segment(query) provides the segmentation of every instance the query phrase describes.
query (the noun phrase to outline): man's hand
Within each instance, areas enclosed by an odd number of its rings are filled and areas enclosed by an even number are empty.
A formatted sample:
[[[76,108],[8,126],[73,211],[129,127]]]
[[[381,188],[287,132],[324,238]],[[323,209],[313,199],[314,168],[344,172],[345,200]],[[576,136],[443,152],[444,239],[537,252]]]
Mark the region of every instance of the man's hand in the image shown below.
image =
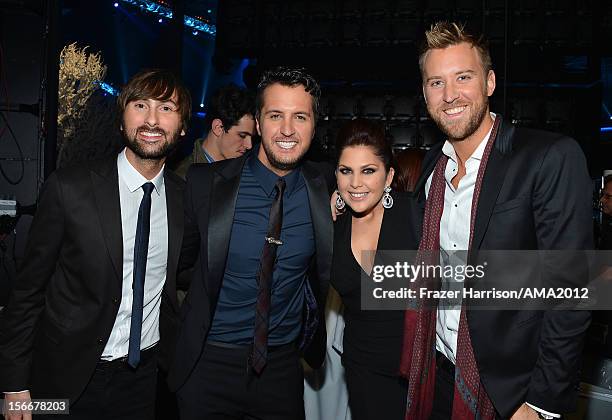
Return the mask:
[[[539,417],[536,411],[527,405],[528,404],[523,403],[519,408],[512,416],[510,420],[538,420]]]
[[[330,207],[333,221],[335,222],[338,216],[342,214],[346,211],[345,209],[339,210],[335,207],[336,200],[338,196],[338,193],[336,189],[332,195],[330,201]]]
[[[5,414],[4,416],[5,420],[32,420],[32,416],[31,411],[21,409],[20,405],[27,403],[31,401],[30,392],[28,391],[22,391],[24,392],[12,393],[4,393],[5,400],[4,402]],[[9,409],[13,408],[13,410]]]

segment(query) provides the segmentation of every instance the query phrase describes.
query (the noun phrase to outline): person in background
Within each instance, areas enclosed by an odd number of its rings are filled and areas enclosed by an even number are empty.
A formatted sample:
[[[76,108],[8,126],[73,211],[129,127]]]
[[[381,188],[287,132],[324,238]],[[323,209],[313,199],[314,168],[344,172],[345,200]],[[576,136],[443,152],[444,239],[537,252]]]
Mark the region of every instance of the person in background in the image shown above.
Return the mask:
[[[325,318],[327,334],[327,344],[324,364],[316,370],[310,369],[305,365],[304,396],[305,416],[306,420],[325,420],[329,419],[340,420],[352,420],[348,400],[348,394],[345,376],[345,370],[342,364],[341,356],[343,351],[343,345],[344,321],[342,300],[334,288],[330,286],[325,311]]]
[[[600,200],[599,199],[602,215],[602,219],[597,232],[597,241],[598,249],[605,250],[612,250],[612,175],[608,175],[604,177]]]
[[[197,139],[194,144],[193,152],[179,163],[174,171],[184,179],[190,166],[195,163],[210,163],[222,160],[240,157],[252,148],[255,131],[254,106],[254,98],[248,90],[230,84],[217,90],[211,97],[203,125],[209,129],[205,137]]]
[[[595,225],[595,237],[598,250],[605,251],[609,255],[612,250],[612,174],[604,177],[599,203],[601,211],[601,220],[596,220]],[[595,326],[600,325],[604,325],[608,332],[603,339],[603,345],[599,346],[599,341],[597,355],[602,358],[602,367],[599,371],[595,384],[612,390],[612,372],[608,366],[612,364],[612,311],[593,311],[593,322]],[[612,269],[608,268],[608,272],[612,272]]]
[[[192,110],[189,91],[170,71],[153,69],[140,72],[131,79],[119,95],[118,104],[122,118],[120,127],[126,146],[117,156],[55,171],[45,183],[30,231],[24,257],[9,303],[0,316],[0,390],[5,391],[6,403],[34,399],[69,399],[70,419],[154,419],[158,364],[165,369],[174,349],[178,318],[178,304],[176,296],[176,274],[183,231],[183,181],[165,167],[165,159],[184,133]],[[30,412],[13,411],[6,414],[6,418],[13,420],[30,418]]]
[[[362,310],[361,282],[362,272],[370,276],[376,256],[368,251],[401,250],[417,250],[419,240],[418,209],[408,194],[390,192],[395,170],[391,167],[392,151],[385,139],[384,128],[375,121],[356,119],[342,127],[338,135],[336,149],[339,154],[336,171],[338,191],[337,207],[341,209],[346,206],[348,211],[338,216],[334,226],[334,247],[331,282],[343,300],[345,322],[342,361],[345,368],[351,415],[354,420],[404,420],[406,405],[407,383],[399,374],[405,312],[397,310]]]
[[[410,148],[396,152],[394,155],[394,161],[395,175],[393,179],[392,188],[393,190],[403,192],[412,192],[419,178],[421,172],[422,162],[426,152],[425,150],[421,149]]]

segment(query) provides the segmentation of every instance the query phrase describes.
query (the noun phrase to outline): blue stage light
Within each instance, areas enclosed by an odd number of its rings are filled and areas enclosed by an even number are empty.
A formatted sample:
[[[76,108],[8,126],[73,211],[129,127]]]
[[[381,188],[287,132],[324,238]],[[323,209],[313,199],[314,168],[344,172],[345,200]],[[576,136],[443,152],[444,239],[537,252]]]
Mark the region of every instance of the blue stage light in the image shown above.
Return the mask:
[[[198,35],[198,31],[196,30],[195,30],[191,33],[194,35]]]
[[[119,90],[114,87],[111,85],[104,82],[99,81],[95,82],[99,85],[102,90],[108,94],[115,96],[119,96]]]
[[[116,2],[114,3],[114,7],[118,7],[119,4]]]
[[[204,108],[204,104],[202,103],[200,103],[200,108]]]
[[[168,7],[162,5],[150,0],[121,0],[124,2],[138,7],[147,12],[159,15],[163,18],[172,19],[173,15],[172,10]],[[216,34],[216,26],[203,21],[197,18],[185,15],[184,18],[184,25],[200,32],[204,32],[214,37]]]
[[[188,16],[184,16],[184,23],[185,25],[201,32],[204,32],[212,36],[216,35],[216,25],[211,25],[200,20],[196,18]]]
[[[612,121],[612,114],[609,110],[606,104],[607,103],[602,103],[602,106],[604,110],[607,114]]]
[[[195,116],[198,118],[202,118],[201,119],[205,118],[206,114],[205,112],[197,112],[196,114],[195,112]]]

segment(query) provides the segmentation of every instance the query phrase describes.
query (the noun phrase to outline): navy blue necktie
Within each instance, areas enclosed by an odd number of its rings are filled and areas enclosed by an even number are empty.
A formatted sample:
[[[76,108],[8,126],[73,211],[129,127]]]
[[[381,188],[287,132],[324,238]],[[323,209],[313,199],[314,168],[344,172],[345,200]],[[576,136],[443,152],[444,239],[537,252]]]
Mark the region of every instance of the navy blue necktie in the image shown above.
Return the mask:
[[[142,187],[144,194],[139,207],[138,217],[134,249],[133,274],[133,298],[130,331],[128,357],[128,363],[131,367],[136,368],[140,361],[140,351],[143,311],[144,289],[146,270],[150,228],[151,196],[154,186],[151,182],[146,182]]]

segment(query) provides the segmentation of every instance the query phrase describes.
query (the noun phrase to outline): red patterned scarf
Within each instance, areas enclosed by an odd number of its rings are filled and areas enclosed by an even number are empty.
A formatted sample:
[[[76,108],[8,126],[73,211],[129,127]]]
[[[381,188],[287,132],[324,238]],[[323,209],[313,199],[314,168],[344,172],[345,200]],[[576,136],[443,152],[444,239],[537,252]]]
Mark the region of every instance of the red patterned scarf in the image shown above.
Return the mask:
[[[428,420],[433,408],[436,362],[435,358],[436,344],[436,301],[419,301],[416,309],[406,310],[405,319],[403,349],[400,373],[409,380],[406,420]],[[494,420],[495,410],[480,380],[468,329],[465,305],[462,305],[460,317],[457,345],[454,394],[452,412],[452,420]],[[446,186],[444,174],[448,158],[444,153],[438,161],[434,170],[425,209],[418,261],[424,261],[429,264],[437,264],[439,260],[439,253],[440,245],[440,222],[444,207],[444,199]],[[478,202],[485,170],[502,118],[498,117],[495,121],[479,167],[472,200],[469,248],[471,248]],[[419,278],[414,284],[418,287],[429,279]]]

